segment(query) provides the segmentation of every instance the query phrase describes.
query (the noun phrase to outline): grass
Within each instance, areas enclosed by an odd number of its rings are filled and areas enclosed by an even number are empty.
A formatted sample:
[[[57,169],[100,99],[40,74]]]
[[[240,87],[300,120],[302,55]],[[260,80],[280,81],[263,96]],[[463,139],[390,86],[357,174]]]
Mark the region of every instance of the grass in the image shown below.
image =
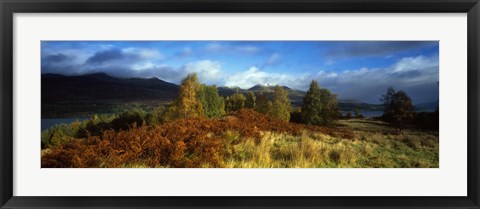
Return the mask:
[[[226,161],[226,167],[233,168],[413,168],[417,167],[428,168],[439,168],[438,152],[439,148],[438,137],[438,132],[428,132],[410,129],[398,131],[384,122],[365,119],[349,119],[337,121],[341,129],[354,130],[356,136],[352,139],[336,137],[317,132],[305,131],[299,136],[269,132],[264,132],[260,140],[246,139],[233,147],[232,155]]]
[[[432,133],[423,133],[419,131],[405,130],[400,133],[393,132],[388,134],[380,132],[365,129],[356,132],[355,139],[346,139],[334,137],[320,133],[304,131],[301,136],[295,136],[270,132],[264,132],[260,140],[247,139],[238,144],[233,146],[232,155],[226,159],[226,167],[233,168],[403,168],[420,167],[425,168],[438,167],[438,138]],[[360,125],[363,121],[353,120],[341,121],[346,129]],[[387,127],[383,127],[383,131],[392,131]],[[371,127],[374,130],[380,127]]]
[[[42,151],[42,167],[119,167],[123,168],[208,167],[243,168],[439,168],[439,147],[438,132],[413,129],[398,130],[383,122],[369,119],[352,119],[340,120],[332,127],[318,127],[294,124],[273,119],[255,112],[245,110],[217,119],[192,119],[180,120],[154,127],[138,127],[125,131],[105,131],[102,136],[89,137],[85,140],[77,140]]]

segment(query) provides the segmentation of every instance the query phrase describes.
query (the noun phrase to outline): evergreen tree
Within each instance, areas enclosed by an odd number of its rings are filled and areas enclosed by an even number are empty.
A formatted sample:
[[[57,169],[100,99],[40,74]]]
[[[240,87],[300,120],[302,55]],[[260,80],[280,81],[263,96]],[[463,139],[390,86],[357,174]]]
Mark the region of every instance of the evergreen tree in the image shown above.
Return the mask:
[[[323,107],[320,96],[321,96],[321,90],[317,82],[318,81],[312,80],[309,89],[303,99],[303,102],[301,115],[303,123],[310,124],[321,124],[324,122],[321,113],[321,111]]]
[[[323,119],[323,124],[327,124],[332,123],[334,119],[336,119],[339,115],[339,109],[337,100],[336,95],[331,93],[328,89],[324,88],[322,88],[320,92],[321,98],[321,102],[323,103],[322,107],[321,116]]]
[[[256,105],[256,98],[253,92],[252,91],[248,91],[246,98],[245,107],[247,108],[254,109]]]

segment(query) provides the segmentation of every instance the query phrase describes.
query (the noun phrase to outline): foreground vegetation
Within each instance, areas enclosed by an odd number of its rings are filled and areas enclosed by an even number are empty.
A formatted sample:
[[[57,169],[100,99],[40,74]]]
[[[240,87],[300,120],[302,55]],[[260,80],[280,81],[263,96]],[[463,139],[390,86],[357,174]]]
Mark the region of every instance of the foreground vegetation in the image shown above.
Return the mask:
[[[243,109],[218,119],[183,119],[161,125],[134,127],[124,131],[105,130],[101,135],[82,138],[72,138],[70,141],[42,150],[42,167],[197,167],[265,168],[283,168],[366,167],[438,167],[438,133],[411,129],[398,130],[383,122],[366,119],[357,119],[339,120],[335,126],[323,127],[290,123],[258,113],[251,110]]]

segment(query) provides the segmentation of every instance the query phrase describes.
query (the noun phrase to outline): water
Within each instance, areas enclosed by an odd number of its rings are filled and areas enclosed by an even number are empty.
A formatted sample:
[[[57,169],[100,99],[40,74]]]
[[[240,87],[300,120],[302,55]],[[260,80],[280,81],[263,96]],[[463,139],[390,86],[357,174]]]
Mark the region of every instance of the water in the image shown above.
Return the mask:
[[[360,110],[360,114],[367,118],[370,118],[382,116],[384,112],[382,111],[370,111]],[[348,113],[346,112],[350,112],[353,117],[354,115],[354,111],[340,111],[343,116],[344,116]],[[436,110],[425,109],[427,110],[417,110],[417,113],[422,112],[433,112]]]
[[[82,121],[88,119],[86,118],[44,118],[42,119],[41,120],[41,130],[43,131],[57,124],[65,123],[68,124],[75,121]]]

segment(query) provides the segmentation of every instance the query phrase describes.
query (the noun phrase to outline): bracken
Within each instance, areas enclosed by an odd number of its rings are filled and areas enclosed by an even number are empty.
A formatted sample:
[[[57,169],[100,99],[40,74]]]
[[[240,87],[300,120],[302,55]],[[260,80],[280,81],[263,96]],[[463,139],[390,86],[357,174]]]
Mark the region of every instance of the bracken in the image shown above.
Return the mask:
[[[145,164],[150,167],[179,167],[183,168],[194,167],[224,167],[223,159],[228,153],[222,140],[228,131],[238,132],[244,139],[251,138],[260,139],[263,131],[286,133],[293,135],[300,135],[303,130],[309,130],[350,139],[354,137],[353,132],[326,127],[313,126],[291,123],[264,115],[249,109],[242,109],[227,115],[220,119],[194,118],[180,119],[152,127],[143,126],[137,127],[135,123],[130,130],[122,131],[106,130],[99,136],[91,136],[84,139],[75,139],[68,143],[54,147],[42,156],[42,167],[54,168],[61,167],[83,168],[88,167],[120,167],[137,163]]]

